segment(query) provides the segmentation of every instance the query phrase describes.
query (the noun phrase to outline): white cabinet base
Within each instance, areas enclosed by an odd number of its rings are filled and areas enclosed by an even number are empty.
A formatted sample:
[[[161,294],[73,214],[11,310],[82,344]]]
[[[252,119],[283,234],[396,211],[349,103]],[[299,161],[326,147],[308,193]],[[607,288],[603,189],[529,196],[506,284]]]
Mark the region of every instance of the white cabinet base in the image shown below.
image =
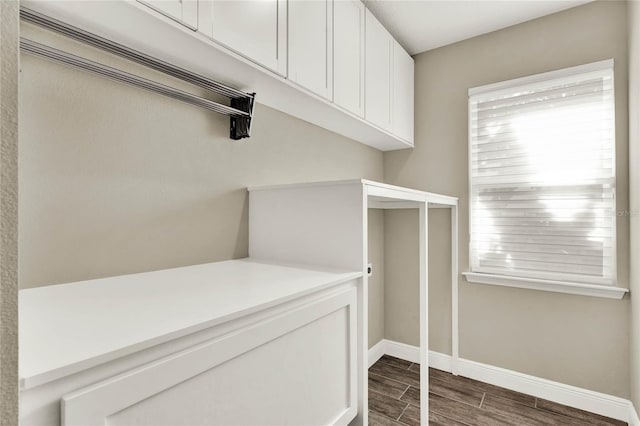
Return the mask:
[[[68,364],[51,371],[66,371],[65,375],[54,375],[26,362],[21,373],[39,371],[38,375],[22,378],[24,385],[21,394],[21,426],[161,425],[347,425],[357,416],[358,406],[358,326],[358,292],[362,285],[361,273],[326,271],[249,260],[224,262],[27,290],[22,302],[32,318],[41,312],[40,321],[58,322],[72,316],[55,295],[70,296],[71,304],[83,303],[92,314],[74,316],[75,326],[64,328],[53,339],[70,344],[39,352],[41,357],[50,356],[65,360],[64,353],[83,354],[93,342],[73,340],[77,330],[93,331],[111,345],[104,361],[91,366],[81,363]],[[104,324],[114,332],[110,340],[108,331],[97,325],[104,305],[120,306],[119,318],[128,318],[129,312],[140,312],[143,304],[134,299],[137,294],[151,294],[156,288],[157,296],[148,298],[139,320],[120,321],[116,319]],[[151,345],[141,341],[125,352],[119,343],[141,329],[147,330]],[[25,321],[23,332],[34,336],[25,342],[43,342],[40,333],[48,327],[35,321]],[[62,319],[41,308],[40,303],[53,300]],[[187,318],[198,319],[188,328],[175,329],[174,324]],[[151,333],[161,329],[168,331],[161,344]],[[153,311],[157,325],[146,322],[145,315]],[[35,348],[35,344],[21,347],[23,351]],[[101,294],[106,303],[96,300],[96,294]],[[201,314],[211,317],[203,323]]]

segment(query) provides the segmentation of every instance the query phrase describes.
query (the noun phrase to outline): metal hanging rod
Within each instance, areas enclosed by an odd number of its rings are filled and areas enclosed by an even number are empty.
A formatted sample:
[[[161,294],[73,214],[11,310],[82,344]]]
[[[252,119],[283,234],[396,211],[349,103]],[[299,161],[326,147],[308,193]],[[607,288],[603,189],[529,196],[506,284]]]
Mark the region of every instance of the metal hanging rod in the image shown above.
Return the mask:
[[[95,62],[64,52],[24,38],[20,38],[20,46],[23,51],[42,57],[66,64],[81,69],[115,80],[151,91],[160,93],[172,98],[188,103],[203,107],[216,112],[230,116],[243,117],[249,117],[249,113],[208,100],[194,95],[138,76]]]
[[[191,72],[122,45],[21,6],[20,15],[23,20],[56,32],[158,71],[220,95],[230,98],[231,106],[223,105],[181,90],[177,89],[98,63],[55,49],[21,37],[21,49],[30,53],[79,68],[118,81],[165,95],[172,98],[230,116],[230,137],[235,140],[249,137],[255,97],[255,93],[247,93],[227,86],[196,73]]]

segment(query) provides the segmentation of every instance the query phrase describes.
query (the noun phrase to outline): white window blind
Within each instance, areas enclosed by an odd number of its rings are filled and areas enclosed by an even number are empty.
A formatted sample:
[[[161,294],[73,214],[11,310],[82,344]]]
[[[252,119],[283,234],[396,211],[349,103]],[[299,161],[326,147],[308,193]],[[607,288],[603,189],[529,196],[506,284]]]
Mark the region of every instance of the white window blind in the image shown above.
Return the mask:
[[[593,284],[616,285],[615,147],[613,61],[604,61],[597,63],[470,90],[469,106],[470,182],[470,251],[472,272],[527,278]]]

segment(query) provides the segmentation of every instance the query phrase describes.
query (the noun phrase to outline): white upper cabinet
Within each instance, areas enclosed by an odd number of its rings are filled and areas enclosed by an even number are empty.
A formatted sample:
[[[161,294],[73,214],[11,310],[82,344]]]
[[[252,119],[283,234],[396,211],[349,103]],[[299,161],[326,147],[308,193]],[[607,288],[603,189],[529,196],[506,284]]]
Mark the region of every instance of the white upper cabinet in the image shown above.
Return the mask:
[[[391,35],[373,15],[370,11],[366,9],[366,39],[365,92],[365,116],[366,120],[388,131],[392,131],[392,65],[394,40]]]
[[[301,86],[327,99],[332,99],[332,86],[333,66],[332,61],[333,33],[332,29],[333,19],[333,0],[289,0],[288,5],[288,65],[287,78]]]
[[[413,145],[414,139],[414,60],[402,47],[397,41],[394,41],[393,58],[392,123],[393,123],[392,129],[393,133]]]
[[[198,26],[198,0],[138,0],[142,3],[173,19],[186,25],[196,30]]]
[[[116,39],[128,39],[132,46],[165,57],[175,64],[201,73],[230,86],[257,93],[257,102],[375,148],[386,151],[412,147],[414,138],[414,64],[412,59],[360,0],[119,0],[90,2],[78,1],[74,2],[21,0],[37,11],[52,11],[72,19],[70,23]],[[100,16],[128,16],[127,20],[105,19]],[[185,26],[198,31],[185,31]]]
[[[257,63],[281,75],[286,76],[287,0],[200,0],[200,31],[211,37],[216,41]]]
[[[365,5],[359,0],[340,0],[334,2],[333,25],[334,42],[333,63],[333,99],[336,104],[361,117],[364,117],[365,69]]]

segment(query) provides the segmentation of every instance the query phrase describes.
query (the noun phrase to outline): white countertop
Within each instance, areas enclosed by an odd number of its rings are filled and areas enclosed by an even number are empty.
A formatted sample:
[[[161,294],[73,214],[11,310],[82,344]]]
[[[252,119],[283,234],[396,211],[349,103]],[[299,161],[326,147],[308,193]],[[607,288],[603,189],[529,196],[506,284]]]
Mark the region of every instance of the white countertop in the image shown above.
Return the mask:
[[[361,276],[363,272],[329,271],[316,268],[276,265],[247,258],[136,274],[21,290],[19,297],[20,383],[22,389],[27,389],[74,373],[142,349],[258,311]]]

